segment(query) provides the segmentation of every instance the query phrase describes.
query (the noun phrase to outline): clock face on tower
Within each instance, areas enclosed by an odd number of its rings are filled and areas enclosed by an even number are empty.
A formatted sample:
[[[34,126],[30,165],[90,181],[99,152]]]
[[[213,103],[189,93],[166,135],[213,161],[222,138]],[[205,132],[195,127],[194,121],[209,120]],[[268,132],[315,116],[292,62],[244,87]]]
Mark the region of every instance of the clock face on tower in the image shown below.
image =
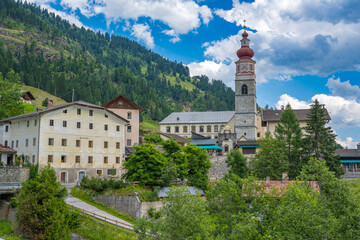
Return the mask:
[[[248,64],[240,64],[240,71],[247,71],[248,69]]]

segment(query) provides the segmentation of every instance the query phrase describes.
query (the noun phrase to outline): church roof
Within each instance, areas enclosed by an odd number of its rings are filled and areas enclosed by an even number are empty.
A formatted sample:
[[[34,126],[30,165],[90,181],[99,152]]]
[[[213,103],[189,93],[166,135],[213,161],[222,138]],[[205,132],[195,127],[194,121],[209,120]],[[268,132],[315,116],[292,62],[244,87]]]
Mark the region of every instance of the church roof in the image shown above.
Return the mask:
[[[209,112],[174,112],[172,113],[159,123],[160,124],[196,124],[217,123],[228,123],[235,114],[235,111],[213,111]]]
[[[262,113],[262,121],[275,122],[281,121],[280,120],[281,114],[283,110],[263,110]],[[293,109],[294,113],[295,111],[296,116],[299,121],[304,121],[308,120],[307,115],[310,110],[311,109]],[[327,120],[328,119],[329,121],[331,119],[326,109],[325,108]]]

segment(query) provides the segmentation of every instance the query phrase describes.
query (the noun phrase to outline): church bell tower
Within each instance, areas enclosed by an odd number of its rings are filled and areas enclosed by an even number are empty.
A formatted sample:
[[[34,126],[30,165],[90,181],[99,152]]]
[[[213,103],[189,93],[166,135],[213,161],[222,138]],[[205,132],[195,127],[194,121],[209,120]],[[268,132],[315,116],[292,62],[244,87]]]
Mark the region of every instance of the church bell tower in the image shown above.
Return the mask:
[[[253,50],[249,47],[249,43],[248,34],[245,29],[243,33],[242,32],[241,48],[237,51],[237,55],[239,59],[235,62],[236,66],[235,83],[235,132],[237,136],[237,139],[244,138],[249,141],[256,140],[257,127],[256,126],[257,111],[256,102],[256,92],[255,61],[251,59],[254,55]]]

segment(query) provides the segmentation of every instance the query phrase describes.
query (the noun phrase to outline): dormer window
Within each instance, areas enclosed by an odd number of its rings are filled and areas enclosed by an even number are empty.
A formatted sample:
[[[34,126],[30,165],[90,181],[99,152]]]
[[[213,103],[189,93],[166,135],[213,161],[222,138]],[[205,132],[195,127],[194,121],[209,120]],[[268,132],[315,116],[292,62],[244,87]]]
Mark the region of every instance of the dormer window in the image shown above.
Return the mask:
[[[121,102],[118,102],[118,106],[121,107],[123,106],[123,102],[119,101]]]

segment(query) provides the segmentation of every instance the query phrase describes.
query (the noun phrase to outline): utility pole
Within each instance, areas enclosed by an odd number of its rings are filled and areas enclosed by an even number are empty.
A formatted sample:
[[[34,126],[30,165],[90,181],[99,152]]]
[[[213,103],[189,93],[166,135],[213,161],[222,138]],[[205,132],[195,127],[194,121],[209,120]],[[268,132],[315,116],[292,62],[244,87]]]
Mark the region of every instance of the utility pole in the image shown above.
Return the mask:
[[[72,102],[74,102],[75,94],[75,90],[73,88],[72,95]]]

